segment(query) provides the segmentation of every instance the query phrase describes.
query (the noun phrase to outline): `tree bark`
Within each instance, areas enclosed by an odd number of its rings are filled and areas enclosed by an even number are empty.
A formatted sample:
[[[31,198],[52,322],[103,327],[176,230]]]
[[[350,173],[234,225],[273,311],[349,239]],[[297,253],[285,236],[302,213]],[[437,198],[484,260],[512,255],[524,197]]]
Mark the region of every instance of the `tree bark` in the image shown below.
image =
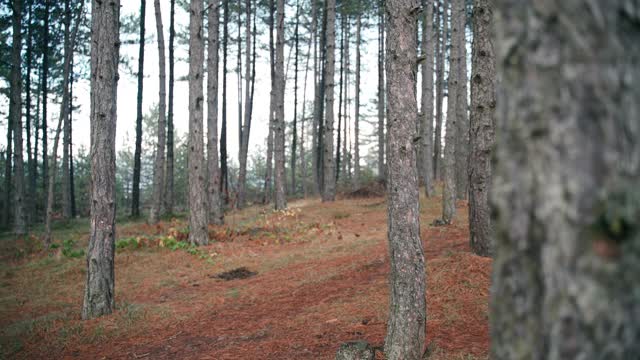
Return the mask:
[[[265,174],[263,198],[263,204],[267,204],[271,202],[272,196],[272,185],[271,187],[273,168],[273,134],[274,128],[273,126],[276,102],[276,88],[275,57],[275,42],[274,37],[275,15],[275,5],[274,0],[269,0],[269,42],[270,64],[270,97],[268,125],[269,125],[267,142],[266,170]]]
[[[158,40],[159,81],[159,112],[157,128],[157,137],[156,152],[154,172],[153,187],[152,204],[149,216],[149,223],[154,224],[158,222],[163,213],[163,207],[165,171],[165,149],[166,109],[166,74],[164,34],[161,9],[159,0],[154,0],[154,4],[156,24],[156,29]]]
[[[229,36],[228,25],[230,17],[229,16],[229,1],[223,1],[224,8],[223,23],[223,83],[222,96],[223,100],[222,107],[222,120],[220,138],[220,164],[221,179],[220,179],[221,195],[225,205],[228,203],[228,181],[227,136],[227,70],[228,40]]]
[[[457,6],[456,12],[458,27],[457,39],[458,59],[458,87],[456,105],[456,145],[455,150],[456,192],[456,198],[460,200],[466,200],[468,192],[469,144],[469,118],[467,110],[468,106],[467,68],[466,35],[466,1],[462,0]]]
[[[241,141],[239,144],[240,147],[238,187],[238,195],[237,206],[241,208],[246,205],[246,185],[247,163],[250,130],[251,126],[251,115],[252,105],[251,84],[252,80],[251,71],[251,48],[252,44],[251,23],[251,0],[245,0],[245,7],[246,20],[245,33],[246,48],[245,57],[245,96],[244,119],[241,129]]]
[[[335,167],[336,171],[336,182],[340,179],[340,175],[342,162],[341,155],[341,145],[343,141],[342,134],[342,121],[345,114],[343,112],[343,94],[344,84],[345,62],[345,30],[346,18],[344,14],[341,14],[340,39],[340,66],[339,83],[338,106],[338,119],[336,153],[336,163]]]
[[[492,0],[477,0],[474,4],[473,23],[473,34],[471,90],[470,128],[469,195],[469,214],[470,244],[473,252],[482,256],[491,256],[493,251],[489,202],[489,189],[492,176],[491,155],[494,142],[494,122],[496,102],[495,86],[496,82],[496,69],[492,33],[493,25]]]
[[[72,126],[73,124],[74,99],[73,95],[74,73],[74,55],[72,54],[70,67],[69,92],[69,107],[68,111],[69,123],[69,138],[68,142],[69,150],[69,180],[70,202],[71,217],[76,219],[77,213],[76,201],[75,182],[74,158],[73,156],[73,130]]]
[[[144,71],[144,58],[145,36],[145,26],[146,0],[141,0],[140,12],[139,49],[137,84],[138,88],[137,99],[136,134],[134,156],[133,182],[132,193],[132,203],[131,216],[136,217],[140,216],[140,186],[141,164],[142,131],[143,109],[143,93]]]
[[[300,9],[299,0],[296,3],[296,17],[294,31],[294,106],[292,130],[291,155],[290,169],[291,175],[291,193],[293,196],[296,192],[296,178],[297,142],[298,141],[297,124],[298,110],[297,112],[298,96],[298,76],[299,68],[298,70],[299,60],[299,25]]]
[[[314,65],[314,93],[312,131],[312,169],[314,185],[314,189],[317,194],[321,192],[320,182],[319,160],[320,158],[319,145],[321,141],[318,130],[319,128],[321,113],[321,104],[323,100],[321,97],[322,92],[321,87],[321,74],[321,64],[318,57],[318,43],[317,39],[318,15],[318,2],[315,0],[311,0],[312,4],[311,38],[312,40]]]
[[[360,178],[361,176],[359,144],[360,128],[359,130],[360,112],[360,103],[361,61],[361,26],[362,28],[361,19],[361,15],[359,12],[356,16],[356,58],[355,81],[355,106],[354,129],[354,168],[353,187],[357,190],[360,186]]]
[[[167,151],[165,173],[165,186],[164,211],[168,214],[173,214],[174,194],[174,165],[175,163],[174,156],[174,84],[175,80],[174,69],[175,64],[174,57],[175,22],[175,0],[171,0],[170,5],[170,17],[169,40],[169,73],[167,129]]]
[[[282,210],[286,208],[286,188],[285,165],[285,132],[284,109],[285,78],[284,69],[284,0],[277,0],[277,28],[275,69],[276,73],[276,113],[274,118],[273,127],[274,161],[275,210]]]
[[[14,209],[14,233],[19,236],[26,234],[26,223],[24,173],[22,129],[22,79],[21,69],[22,29],[22,0],[13,0],[12,31],[12,54],[11,58],[12,66],[10,72],[10,102],[9,115],[14,134],[13,138],[14,142],[14,176],[13,201],[12,206]]]
[[[497,117],[495,168],[492,192],[492,208],[496,230],[496,243],[490,311],[492,343],[491,359],[634,359],[640,352],[640,303],[638,294],[640,263],[640,198],[637,185],[640,181],[640,129],[637,122],[640,109],[640,91],[632,82],[640,76],[639,12],[626,1],[588,2],[573,0],[554,2],[496,0],[496,50],[500,83]]]
[[[434,52],[433,17],[433,10],[434,6],[433,1],[422,0],[423,10],[424,15],[422,23],[422,53],[425,58],[422,64],[422,122],[421,131],[422,158],[423,166],[419,168],[423,171],[423,176],[426,196],[430,197],[435,195],[435,190],[433,182],[433,120],[434,90],[433,86],[434,58]]]
[[[70,162],[69,155],[69,144],[71,139],[70,132],[71,127],[69,115],[69,111],[63,120],[63,143],[62,172],[62,198],[63,212],[62,214],[64,219],[70,219],[71,217],[70,181],[69,174],[70,173],[69,166]],[[64,0],[64,9],[65,13],[64,20],[64,44],[68,43],[69,39],[71,23],[71,17],[70,0]]]
[[[417,44],[417,16],[418,0],[388,0],[387,5],[387,28],[389,39],[386,50],[386,64],[389,125],[388,198],[388,235],[391,271],[390,276],[390,309],[385,342],[385,355],[387,359],[421,359],[425,349],[426,311],[425,292],[425,263],[423,247],[420,235],[419,186],[416,153],[416,127],[418,110],[416,98]]]
[[[326,0],[326,14],[327,20],[325,34],[326,32],[326,63],[324,71],[324,76],[326,101],[325,104],[326,114],[323,133],[323,143],[324,147],[323,158],[323,167],[324,177],[322,197],[322,202],[334,201],[335,197],[336,187],[335,164],[333,156],[334,118],[334,82],[335,60],[335,34],[336,4],[335,0]]]
[[[192,245],[208,245],[208,213],[207,196],[202,195],[207,193],[205,175],[206,177],[206,165],[204,159],[203,128],[203,105],[204,99],[203,95],[204,49],[203,26],[203,0],[190,0],[189,48],[189,117],[188,160],[189,174],[188,178],[189,186],[189,240]]]
[[[458,86],[458,62],[457,34],[459,30],[455,10],[460,0],[450,0],[452,12],[451,21],[451,47],[449,60],[449,67],[447,105],[447,114],[445,128],[446,133],[445,140],[444,158],[443,175],[444,179],[443,200],[443,220],[445,224],[451,224],[455,218],[456,212],[456,194],[455,159],[457,98]],[[445,5],[444,9],[446,15],[449,1],[445,0]]]
[[[50,0],[44,0],[44,14],[43,41],[41,46],[43,46],[42,75],[42,141],[42,162],[43,192],[46,193],[48,188],[48,167],[49,163],[48,156],[48,126],[47,122],[48,116],[48,98],[49,86],[48,88],[49,62],[50,32]],[[45,196],[45,201],[44,208],[47,207]]]
[[[439,5],[438,16],[438,32],[439,34],[436,40],[437,52],[437,66],[436,71],[437,75],[436,86],[436,118],[434,135],[434,160],[433,164],[434,180],[437,181],[442,180],[442,136],[443,114],[443,105],[445,82],[445,69],[446,45],[448,30],[448,20],[445,4],[446,0],[438,1]]]
[[[91,227],[87,258],[87,271],[82,314],[82,319],[89,319],[112,313],[115,307],[115,289],[114,266],[116,228],[115,227],[115,184],[116,162],[115,141],[117,117],[117,90],[119,55],[119,22],[120,0],[103,1],[92,0],[91,51],[91,145],[90,149],[91,165]]]
[[[385,44],[384,40],[385,36],[385,16],[384,14],[385,0],[379,0],[379,6],[378,53],[378,102],[377,106],[378,114],[378,124],[377,128],[378,142],[378,178],[382,180],[386,179],[385,160],[385,147],[386,143],[385,138],[385,96],[384,61]]]
[[[208,21],[209,25],[208,30],[208,49],[207,68],[208,72],[207,83],[207,125],[208,133],[207,137],[208,141],[207,146],[208,176],[209,180],[208,187],[209,209],[209,223],[216,225],[220,225],[224,223],[224,214],[222,205],[220,184],[221,178],[220,173],[218,151],[218,97],[219,41],[219,16],[220,0],[209,0]]]
[[[28,5],[27,34],[26,63],[25,96],[26,103],[25,122],[26,143],[28,184],[25,196],[25,215],[27,224],[31,224],[35,218],[34,214],[35,198],[35,186],[31,189],[31,178],[36,176],[33,170],[34,158],[31,135],[32,115],[32,102],[31,75],[33,66],[33,36],[32,32],[33,26],[33,3]]]

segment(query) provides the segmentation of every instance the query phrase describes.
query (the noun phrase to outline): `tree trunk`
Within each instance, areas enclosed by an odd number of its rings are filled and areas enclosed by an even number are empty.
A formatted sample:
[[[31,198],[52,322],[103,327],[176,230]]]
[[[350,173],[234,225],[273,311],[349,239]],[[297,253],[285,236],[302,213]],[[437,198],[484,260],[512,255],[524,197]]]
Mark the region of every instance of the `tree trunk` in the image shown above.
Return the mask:
[[[228,177],[227,154],[227,70],[228,40],[229,36],[228,32],[229,14],[229,10],[228,1],[223,1],[224,8],[223,23],[223,87],[222,92],[223,96],[222,111],[222,119],[220,139],[220,160],[221,164],[220,168],[221,174],[220,184],[221,190],[221,195],[225,204],[228,204]]]
[[[296,15],[294,35],[294,53],[295,51],[294,60],[294,106],[292,130],[291,160],[290,164],[291,178],[291,193],[293,196],[296,192],[296,175],[297,143],[298,139],[297,126],[297,120],[298,114],[297,110],[298,98],[298,80],[299,38],[299,25],[300,9],[299,0],[296,3]]]
[[[48,127],[47,123],[48,113],[48,95],[49,89],[48,85],[49,63],[49,47],[50,35],[49,31],[50,17],[50,0],[44,0],[44,14],[43,41],[41,45],[45,48],[43,49],[42,72],[42,137],[42,161],[43,193],[46,194],[48,187],[48,167],[49,163],[48,156]],[[44,208],[48,207],[46,203],[47,199],[45,195]]]
[[[251,83],[252,79],[251,72],[251,48],[252,44],[251,23],[251,0],[245,0],[246,25],[245,28],[246,53],[245,64],[245,94],[244,123],[241,128],[241,141],[239,144],[240,147],[238,187],[238,195],[237,206],[241,208],[246,205],[246,185],[247,163],[250,130],[251,124],[252,97],[251,94]]]
[[[207,68],[208,72],[207,83],[207,123],[208,133],[207,137],[208,141],[207,146],[208,176],[209,180],[208,187],[209,209],[209,223],[216,225],[220,225],[224,223],[224,215],[221,198],[221,191],[220,184],[221,178],[220,173],[218,151],[218,80],[219,58],[219,16],[220,0],[209,0],[208,21],[208,49]]]
[[[438,35],[436,40],[437,54],[436,73],[437,77],[436,82],[436,118],[434,136],[434,151],[433,172],[435,181],[442,180],[442,136],[443,114],[443,105],[445,82],[445,69],[446,45],[448,30],[448,24],[445,4],[443,3],[448,0],[438,1]]]
[[[36,117],[34,121],[35,132],[34,137],[33,162],[31,166],[29,180],[29,192],[33,197],[32,218],[32,222],[34,223],[38,220],[39,199],[37,195],[38,160],[39,147],[40,137],[39,139],[40,119],[40,108],[41,100],[40,91],[36,91]],[[38,73],[38,80],[37,84],[42,84],[43,71],[41,67]]]
[[[71,219],[70,179],[69,175],[70,173],[69,144],[71,139],[70,129],[71,130],[69,111],[63,120],[63,139],[62,144],[63,148],[62,167],[62,191],[63,219]],[[64,20],[64,43],[67,44],[69,40],[68,38],[70,34],[71,20],[70,0],[64,0],[65,15]]]
[[[32,101],[31,76],[33,61],[33,39],[32,32],[33,10],[33,5],[31,2],[28,6],[27,35],[26,64],[26,79],[25,83],[26,97],[25,127],[26,137],[27,167],[27,178],[29,182],[27,188],[25,195],[25,216],[27,224],[31,224],[35,218],[34,213],[35,195],[35,188],[31,190],[31,178],[36,176],[33,171],[34,155],[32,149],[31,131],[32,119]]]
[[[482,256],[490,256],[493,252],[489,203],[489,188],[492,177],[491,156],[494,140],[494,122],[496,102],[495,86],[496,78],[495,55],[493,45],[492,31],[493,27],[492,14],[492,0],[477,0],[474,4],[473,23],[472,78],[471,85],[470,141],[469,182],[470,187],[469,198],[469,214],[470,244],[473,252]]]
[[[344,22],[345,26],[345,45],[344,54],[345,58],[344,63],[345,68],[344,83],[343,115],[342,138],[342,161],[340,165],[340,171],[343,175],[343,179],[347,182],[350,176],[349,171],[349,156],[347,144],[348,144],[349,116],[350,105],[349,100],[349,88],[350,54],[350,41],[349,18],[346,14]]]
[[[423,27],[422,32],[422,53],[425,58],[422,64],[422,124],[421,128],[422,132],[421,136],[422,140],[422,157],[423,166],[419,168],[423,171],[423,175],[426,196],[430,197],[435,195],[435,190],[433,182],[433,109],[434,101],[433,97],[434,93],[433,83],[434,61],[434,41],[438,41],[433,33],[433,12],[434,6],[433,1],[422,0],[423,10],[424,15],[422,23]]]
[[[25,190],[24,181],[23,143],[22,138],[22,87],[21,60],[22,38],[22,0],[13,0],[13,14],[12,19],[13,23],[12,48],[10,79],[10,116],[14,134],[13,138],[14,142],[14,182],[12,207],[14,208],[14,230],[15,234],[21,236],[26,234]]]
[[[143,114],[143,92],[144,70],[144,58],[145,36],[145,26],[146,0],[141,0],[140,12],[139,29],[140,29],[138,66],[137,83],[138,88],[137,99],[136,132],[134,159],[133,179],[131,216],[136,217],[140,216],[140,187],[141,165],[142,128]]]
[[[360,48],[361,40],[361,14],[356,15],[356,53],[355,86],[355,106],[354,129],[354,170],[353,187],[357,190],[360,186],[360,163],[359,140],[359,136],[360,132],[359,128],[360,114],[360,85],[361,77],[360,73],[361,69],[361,52]]]
[[[285,165],[285,132],[284,109],[285,78],[284,69],[284,0],[277,0],[277,27],[276,50],[276,60],[275,64],[276,80],[275,84],[276,94],[276,112],[273,123],[274,162],[275,210],[282,210],[286,208],[286,188]]]
[[[328,2],[324,1],[322,24],[321,36],[319,48],[321,49],[321,58],[320,62],[321,70],[321,74],[319,90],[319,100],[320,98],[318,109],[318,140],[316,152],[317,156],[319,187],[321,193],[324,192],[324,181],[325,177],[324,170],[324,158],[325,146],[324,142],[325,134],[325,119],[324,119],[326,95],[326,82],[327,46],[327,26]]]
[[[69,183],[71,215],[74,219],[77,215],[74,174],[75,174],[74,168],[73,145],[73,132],[72,128],[73,122],[73,112],[74,108],[73,101],[74,67],[74,55],[72,54],[70,67],[69,92],[69,107],[68,111],[69,123],[69,138],[68,142],[69,148]]]
[[[321,141],[318,130],[320,122],[320,110],[323,99],[321,97],[321,77],[320,72],[321,65],[318,56],[318,43],[317,39],[318,15],[318,2],[315,0],[311,0],[312,4],[311,38],[312,40],[314,65],[314,93],[312,131],[312,169],[314,185],[314,191],[319,194],[321,190],[320,185],[319,158],[320,159],[319,145]]]
[[[115,141],[117,117],[117,90],[119,55],[119,22],[120,0],[105,1],[93,0],[91,6],[92,11],[91,40],[91,145],[90,149],[91,167],[91,231],[87,255],[87,271],[82,314],[84,320],[112,313],[115,307],[115,281],[114,277],[115,233],[115,184],[116,162]]]
[[[312,42],[309,42],[309,46],[306,57],[305,72],[303,90],[302,110],[301,123],[300,130],[301,128],[299,152],[300,160],[300,178],[303,192],[305,199],[308,195],[308,189],[307,166],[305,148],[305,139],[306,113],[307,85],[309,65],[311,53],[311,46],[313,46]]]
[[[324,72],[324,76],[326,101],[325,105],[326,111],[326,115],[323,133],[323,142],[324,146],[323,161],[324,182],[323,185],[322,202],[335,201],[336,183],[336,178],[335,174],[336,170],[333,156],[334,116],[334,79],[335,57],[335,38],[336,0],[327,0],[326,5],[326,14],[327,20],[325,34],[326,32],[326,63]]]
[[[343,95],[344,83],[345,61],[345,51],[344,53],[345,45],[345,15],[341,14],[340,49],[340,72],[339,79],[338,112],[338,119],[336,153],[336,163],[335,167],[336,171],[336,181],[340,180],[341,163],[342,125],[342,120],[344,115],[343,110]]]
[[[166,109],[166,77],[165,52],[164,33],[162,19],[161,9],[159,0],[154,0],[154,4],[156,24],[156,29],[158,41],[159,80],[159,112],[157,130],[157,135],[156,154],[154,172],[153,187],[152,204],[149,216],[149,223],[154,224],[158,222],[163,213],[163,205],[165,172],[165,149]]]
[[[5,193],[4,196],[4,207],[2,223],[4,228],[8,228],[11,220],[11,207],[13,191],[12,187],[13,183],[12,179],[13,171],[13,134],[14,130],[13,121],[14,116],[10,116],[7,120],[7,137],[6,154],[5,163],[4,186]]]
[[[167,128],[167,152],[165,172],[165,200],[164,210],[166,214],[173,214],[174,194],[174,120],[173,122],[174,114],[174,64],[175,66],[174,55],[175,23],[175,0],[171,0],[170,5],[170,17],[169,40],[169,82]]]
[[[640,227],[640,151],[638,117],[640,110],[640,90],[632,84],[640,75],[639,12],[626,1],[588,2],[573,0],[551,2],[496,0],[495,29],[500,85],[497,115],[496,149],[492,196],[496,243],[490,311],[492,339],[491,359],[636,359],[640,351],[639,255]]]
[[[459,28],[455,9],[460,0],[450,0],[452,12],[451,21],[451,45],[449,66],[447,108],[445,147],[443,173],[444,178],[443,201],[443,220],[445,224],[451,224],[455,218],[456,212],[456,191],[455,162],[456,124],[458,81],[458,41],[456,41]],[[445,0],[445,5],[444,10],[446,15],[449,0]]]
[[[71,62],[74,47],[84,10],[84,2],[82,2],[75,23],[73,31],[70,35],[65,37],[64,49],[63,72],[63,80],[62,84],[63,94],[60,106],[59,118],[55,132],[53,149],[50,158],[48,186],[46,196],[45,230],[44,241],[44,247],[48,249],[52,241],[52,233],[51,229],[53,212],[57,167],[57,158],[60,136],[63,126],[64,121],[68,118],[69,106],[69,89]]]
[[[385,101],[384,56],[385,47],[384,43],[385,31],[385,16],[384,12],[385,4],[385,0],[379,0],[379,6],[378,53],[378,102],[377,106],[378,114],[378,124],[377,128],[378,142],[378,178],[383,181],[386,177],[385,162]]]
[[[463,200],[467,199],[468,190],[469,146],[469,118],[467,110],[468,106],[467,69],[466,34],[466,1],[462,0],[458,5],[456,12],[458,27],[457,41],[458,57],[458,87],[456,105],[457,105],[456,114],[456,144],[455,151],[456,173],[456,195],[457,199]]]
[[[418,0],[389,0],[387,8],[388,20],[387,28],[389,39],[386,50],[387,65],[389,130],[388,193],[388,235],[390,259],[390,310],[385,341],[385,354],[387,359],[421,359],[425,349],[426,309],[425,296],[425,259],[420,233],[419,189],[416,148],[419,144],[415,142],[417,117],[416,85],[417,37],[416,33]]]
[[[268,120],[269,124],[267,143],[266,169],[264,185],[263,200],[263,204],[267,204],[270,203],[272,196],[271,184],[273,165],[273,125],[275,109],[276,80],[275,67],[275,47],[274,43],[275,5],[274,0],[269,0],[269,42],[270,64],[270,80],[271,86],[270,93],[269,116]]]
[[[203,21],[203,0],[191,0],[190,5],[189,48],[189,117],[188,160],[189,174],[188,178],[189,186],[189,242],[194,245],[208,245],[208,213],[207,196],[202,195],[207,193],[205,175],[206,177],[206,165],[204,159],[203,128],[203,88],[204,54]]]

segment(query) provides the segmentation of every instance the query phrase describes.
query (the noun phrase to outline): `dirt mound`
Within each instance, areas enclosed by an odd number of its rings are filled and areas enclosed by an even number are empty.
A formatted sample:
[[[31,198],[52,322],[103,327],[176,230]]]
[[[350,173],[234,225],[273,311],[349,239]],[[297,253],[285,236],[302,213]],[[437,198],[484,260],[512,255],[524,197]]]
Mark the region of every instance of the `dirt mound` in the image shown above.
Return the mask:
[[[250,271],[245,267],[241,267],[232,270],[215,275],[211,276],[217,278],[222,279],[227,281],[237,279],[245,279],[257,275],[257,272]]]
[[[353,191],[349,192],[345,194],[345,198],[353,199],[360,198],[369,198],[380,197],[385,196],[386,192],[386,183],[381,180],[377,181],[371,182]]]

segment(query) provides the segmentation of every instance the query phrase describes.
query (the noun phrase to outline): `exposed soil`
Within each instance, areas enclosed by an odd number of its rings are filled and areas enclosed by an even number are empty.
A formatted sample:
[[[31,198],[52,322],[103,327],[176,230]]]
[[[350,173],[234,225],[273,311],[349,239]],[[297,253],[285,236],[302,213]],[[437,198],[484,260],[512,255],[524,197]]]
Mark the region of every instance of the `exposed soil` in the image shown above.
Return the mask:
[[[388,307],[388,261],[386,235],[386,204],[383,197],[343,200],[326,205],[314,198],[291,203],[289,211],[275,212],[262,208],[252,208],[228,215],[226,226],[210,228],[211,237],[217,241],[194,252],[152,246],[121,250],[116,255],[116,297],[118,309],[113,315],[90,321],[79,320],[84,278],[84,260],[49,257],[41,253],[22,260],[3,263],[0,275],[0,302],[1,354],[6,358],[132,359],[333,359],[340,343],[361,338],[378,347],[383,345]],[[440,198],[421,199],[422,235],[427,261],[427,335],[433,359],[486,359],[488,352],[488,300],[491,260],[471,255],[468,245],[467,208],[462,202],[458,207],[458,221],[452,225],[437,227],[427,225],[440,216]],[[168,234],[184,227],[184,221],[175,220],[153,227],[140,224],[125,224],[118,229],[120,235],[147,237],[152,234]],[[85,229],[78,237],[79,241],[86,238]]]

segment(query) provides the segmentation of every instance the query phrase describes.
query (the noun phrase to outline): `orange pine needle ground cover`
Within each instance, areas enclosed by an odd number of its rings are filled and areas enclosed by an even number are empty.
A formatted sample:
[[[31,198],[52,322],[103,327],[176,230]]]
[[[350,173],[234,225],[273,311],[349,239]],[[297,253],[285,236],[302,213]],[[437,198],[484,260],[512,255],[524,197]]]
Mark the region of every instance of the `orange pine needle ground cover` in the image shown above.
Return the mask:
[[[133,359],[333,359],[338,345],[347,340],[364,339],[379,347],[384,340],[388,301],[387,277],[389,269],[386,234],[386,203],[380,198],[342,199],[333,204],[322,204],[317,198],[290,202],[290,210],[276,213],[264,208],[254,207],[230,214],[224,227],[211,228],[212,245],[196,249],[170,249],[168,238],[184,238],[185,221],[174,220],[154,226],[132,222],[118,227],[118,238],[135,238],[134,244],[118,251],[116,258],[116,298],[118,309],[113,315],[90,321],[80,321],[85,271],[84,257],[69,258],[57,252],[2,257],[0,275],[0,358]],[[440,197],[421,200],[422,234],[427,260],[428,341],[431,351],[430,359],[486,359],[488,352],[488,297],[491,260],[475,256],[469,252],[466,203],[459,203],[457,222],[452,226],[435,227],[429,226],[441,213]],[[224,281],[215,275],[244,266],[257,274],[247,278]],[[4,238],[0,244],[5,254],[25,250],[28,242]],[[78,240],[78,249],[86,245],[87,226],[80,231],[58,235]]]

